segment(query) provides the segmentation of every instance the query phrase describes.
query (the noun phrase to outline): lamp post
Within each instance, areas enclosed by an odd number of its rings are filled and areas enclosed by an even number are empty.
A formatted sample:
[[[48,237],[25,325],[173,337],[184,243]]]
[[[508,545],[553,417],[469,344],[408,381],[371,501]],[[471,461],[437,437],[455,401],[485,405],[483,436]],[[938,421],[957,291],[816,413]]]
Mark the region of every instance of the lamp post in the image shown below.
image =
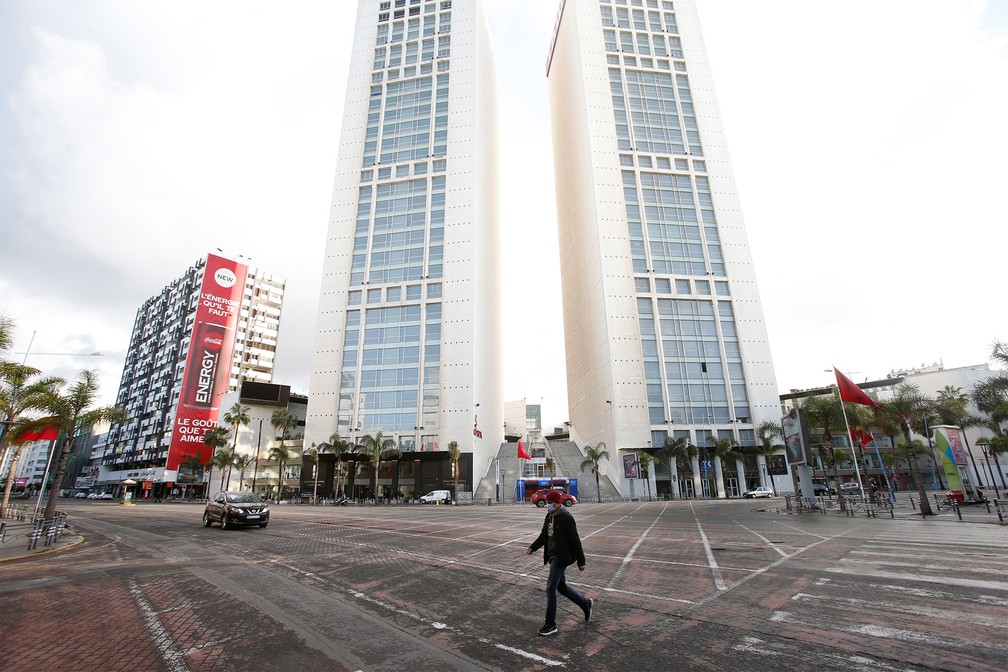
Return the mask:
[[[994,474],[990,464],[990,459],[989,442],[985,437],[976,442],[981,446],[985,460],[987,464],[992,486],[994,488],[996,497],[1000,500],[1000,495],[994,478]]]

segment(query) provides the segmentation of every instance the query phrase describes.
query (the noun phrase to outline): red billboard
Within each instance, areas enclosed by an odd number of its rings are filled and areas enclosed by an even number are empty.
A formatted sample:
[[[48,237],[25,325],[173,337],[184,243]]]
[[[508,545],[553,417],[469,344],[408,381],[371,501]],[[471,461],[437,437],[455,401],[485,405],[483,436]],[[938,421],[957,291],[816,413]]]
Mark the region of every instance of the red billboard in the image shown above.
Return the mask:
[[[238,322],[248,266],[210,253],[207,260],[200,292],[166,466],[166,470],[174,471],[192,455],[198,455],[202,465],[210,459],[210,448],[202,442],[205,431],[217,426],[221,398],[226,392],[232,362],[235,334]]]

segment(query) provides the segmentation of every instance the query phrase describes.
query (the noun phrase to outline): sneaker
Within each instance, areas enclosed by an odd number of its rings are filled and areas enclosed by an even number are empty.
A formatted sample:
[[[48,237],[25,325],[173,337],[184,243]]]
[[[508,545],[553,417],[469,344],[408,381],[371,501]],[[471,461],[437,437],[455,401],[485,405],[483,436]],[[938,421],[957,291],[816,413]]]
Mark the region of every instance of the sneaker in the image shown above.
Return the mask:
[[[593,606],[593,599],[589,598],[588,601],[588,607],[584,611],[585,616],[584,617],[585,622],[587,622],[591,619]]]
[[[556,625],[545,625],[539,629],[538,634],[541,636],[547,636],[557,633],[558,629]]]

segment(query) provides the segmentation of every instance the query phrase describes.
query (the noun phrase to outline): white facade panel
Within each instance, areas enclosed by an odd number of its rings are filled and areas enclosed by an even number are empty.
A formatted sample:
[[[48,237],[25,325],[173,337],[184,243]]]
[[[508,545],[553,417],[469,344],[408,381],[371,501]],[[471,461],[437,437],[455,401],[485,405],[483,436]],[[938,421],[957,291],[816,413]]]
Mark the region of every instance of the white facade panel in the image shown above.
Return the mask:
[[[754,443],[754,429],[765,419],[779,419],[776,385],[754,272],[694,3],[687,0],[663,4],[660,12],[597,0],[566,0],[562,5],[548,64],[554,144],[571,434],[580,443],[604,443],[612,456],[607,473],[619,484],[623,479],[616,467],[619,453],[658,447],[666,434],[688,431],[692,443],[729,433],[737,443]],[[712,332],[687,343],[662,329],[693,328],[677,311],[697,310],[696,324]],[[683,218],[679,223],[662,220],[667,211]],[[678,223],[692,231],[675,240]],[[680,256],[691,262],[695,265],[677,269]],[[703,403],[691,404],[689,395],[703,395]],[[689,381],[695,366],[704,378]],[[660,194],[654,204],[646,201],[650,193]],[[631,210],[644,224],[631,222]],[[701,354],[689,352],[699,343]]]
[[[451,441],[474,456],[474,479],[484,475],[503,437],[499,295],[496,90],[495,64],[481,3],[424,3],[413,16],[404,7],[404,33],[397,33],[395,7],[386,21],[379,2],[360,2],[323,274],[306,432],[307,442],[325,442],[334,431],[351,440],[380,431],[405,449],[446,451]],[[382,212],[360,215],[370,201],[380,210],[382,193],[411,185],[423,190],[427,200],[425,216],[424,245],[423,273],[419,277],[407,267],[401,280],[398,275],[375,278],[382,240],[378,222]],[[362,338],[370,338],[377,311],[387,308],[408,310],[419,305],[419,364],[408,360],[400,367],[373,364],[367,341],[348,342],[347,325],[356,310],[363,321]],[[398,91],[416,89],[420,103],[405,112],[411,124],[427,118],[423,94],[431,89],[430,140],[417,156],[386,155],[386,134],[398,132],[403,118]],[[435,197],[443,192],[443,225],[435,219]],[[398,413],[384,413],[378,406],[395,397]],[[433,59],[425,51],[425,40],[437,41]],[[380,147],[373,160],[368,153],[368,141]],[[383,380],[396,370],[396,385],[386,386]],[[418,368],[418,379],[411,389],[402,379],[410,380]],[[410,21],[415,19],[420,30],[411,37]],[[439,149],[439,131],[446,131],[447,140]],[[412,48],[420,52],[415,61],[406,60]],[[412,322],[402,327],[415,339]],[[366,256],[364,273],[354,267]],[[416,394],[412,420],[407,412]],[[437,31],[427,35],[427,25],[436,25]]]

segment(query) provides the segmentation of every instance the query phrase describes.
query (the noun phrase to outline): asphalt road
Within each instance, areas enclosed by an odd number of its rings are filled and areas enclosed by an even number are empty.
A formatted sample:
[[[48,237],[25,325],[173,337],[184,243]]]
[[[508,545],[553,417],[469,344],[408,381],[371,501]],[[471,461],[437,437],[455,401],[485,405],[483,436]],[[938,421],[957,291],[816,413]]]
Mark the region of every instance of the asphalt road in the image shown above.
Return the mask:
[[[579,504],[573,509],[589,560],[586,572],[568,571],[569,582],[596,602],[594,619],[586,625],[578,608],[560,597],[557,636],[538,637],[545,609],[542,557],[524,553],[541,526],[543,511],[532,507],[357,506],[347,507],[274,506],[268,529],[225,530],[201,526],[202,506],[165,503],[126,507],[96,502],[68,502],[69,522],[86,542],[63,552],[0,565],[0,669],[196,671],[589,670],[1008,670],[1008,528],[999,525],[770,512],[766,501],[701,501],[657,503]]]

